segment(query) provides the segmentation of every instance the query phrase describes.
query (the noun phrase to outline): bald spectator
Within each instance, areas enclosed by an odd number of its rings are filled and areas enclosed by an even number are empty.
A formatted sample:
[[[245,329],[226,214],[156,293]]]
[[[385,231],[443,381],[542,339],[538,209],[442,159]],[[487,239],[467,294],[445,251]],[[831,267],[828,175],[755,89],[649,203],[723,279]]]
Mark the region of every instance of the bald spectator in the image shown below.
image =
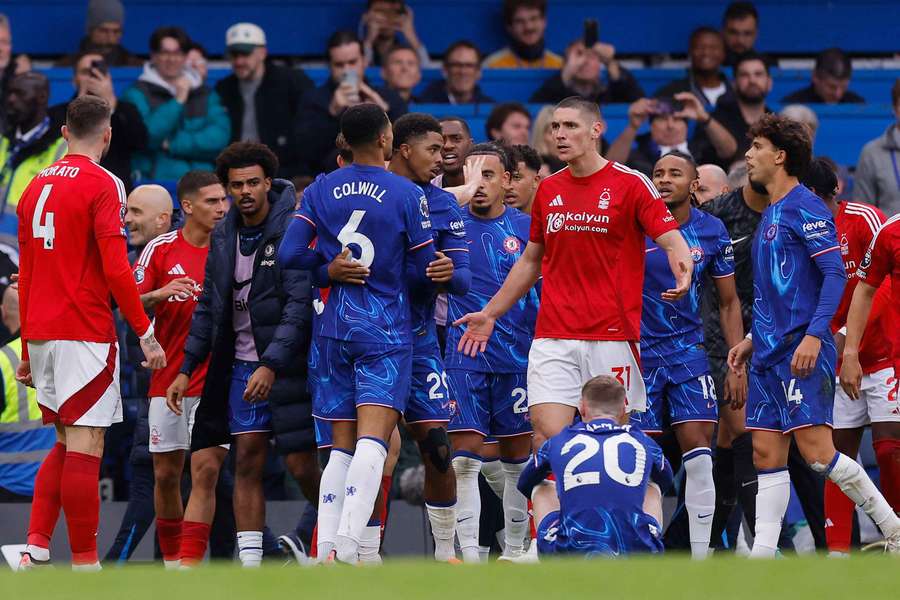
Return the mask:
[[[256,24],[243,22],[232,25],[226,32],[226,54],[231,64],[232,73],[217,83],[215,88],[229,114],[231,125],[231,141],[248,141],[265,143],[279,158],[279,177],[290,178],[299,172],[299,142],[293,134],[293,124],[298,116],[303,94],[315,86],[302,70],[278,66],[268,61],[266,33]]]
[[[128,234],[128,241],[130,246],[138,252],[151,240],[160,235],[169,231],[172,225],[173,200],[169,192],[164,187],[154,184],[147,184],[136,187],[128,196],[125,223]]]
[[[855,201],[865,202],[877,206],[889,217],[900,213],[900,77],[892,86],[891,99],[895,120],[882,135],[868,142],[863,148],[858,160],[855,177],[854,196]]]
[[[127,66],[140,66],[144,63],[141,58],[132,54],[121,45],[125,17],[123,4],[118,0],[89,0],[88,5],[86,23],[86,36],[81,40],[78,51],[61,59],[56,65],[61,66],[73,66],[79,57],[86,52],[98,53],[102,56],[107,64],[114,67]]]
[[[25,54],[13,54],[11,26],[7,16],[0,12],[0,131],[5,130],[5,111],[2,106],[8,85],[12,78],[16,75],[29,71],[31,67],[30,59]]]
[[[723,16],[722,32],[726,47],[726,55],[725,64],[729,66],[735,66],[739,58],[746,54],[754,51],[759,29],[759,16],[754,4],[750,2],[738,1],[728,5]]]
[[[483,93],[479,85],[482,74],[481,65],[481,52],[471,41],[461,40],[450,45],[445,53],[442,71],[444,78],[433,82],[426,87],[419,98],[419,102],[428,103],[470,104],[491,103],[495,100]]]
[[[531,123],[531,115],[525,106],[516,102],[508,102],[495,105],[488,117],[485,124],[485,132],[489,140],[501,142],[506,145],[527,145],[529,141],[529,134]]]
[[[409,102],[417,101],[413,96],[413,90],[421,82],[422,76],[420,60],[415,51],[407,46],[395,46],[388,53],[384,61],[381,73],[387,87],[397,93],[404,101]]]
[[[148,140],[147,129],[137,108],[131,103],[117,98],[114,90],[111,76],[102,55],[94,53],[88,53],[81,56],[74,65],[73,74],[73,84],[76,92],[70,100],[53,106],[48,110],[52,122],[64,122],[67,108],[72,99],[86,95],[93,95],[105,99],[112,108],[111,124],[113,134],[109,149],[99,164],[120,178],[129,192],[132,188],[132,156],[146,147]]]
[[[546,80],[530,98],[529,102],[555,104],[567,97],[578,96],[600,104],[634,102],[643,96],[644,92],[632,74],[618,63],[615,47],[610,44],[598,41],[589,49],[585,47],[582,39],[570,43],[566,50],[565,63],[560,72]]]
[[[792,120],[800,122],[806,125],[809,129],[812,142],[814,143],[819,124],[818,118],[815,112],[807,106],[800,104],[790,104],[782,108],[779,114]]]
[[[703,204],[717,197],[730,191],[727,174],[722,168],[714,164],[704,164],[697,167],[698,179],[699,183],[694,195],[698,206]]]
[[[503,15],[505,27],[510,40],[509,46],[501,49],[488,56],[484,62],[484,68],[535,68],[558,69],[563,66],[563,58],[545,47],[545,34],[547,26],[546,10],[547,6],[546,0],[503,0]]]
[[[4,166],[0,174],[0,191],[3,209],[0,218],[0,234],[17,239],[17,221],[15,213],[20,196],[36,174],[63,156],[68,148],[60,133],[61,122],[52,122],[48,112],[49,82],[46,76],[37,72],[28,72],[17,76],[10,82],[5,100],[7,128],[0,142],[0,165]]]
[[[711,110],[720,98],[731,92],[731,86],[722,68],[725,58],[725,43],[721,32],[709,27],[699,27],[693,31],[689,39],[688,55],[690,62],[687,77],[672,82],[660,88],[653,96],[658,97],[672,97],[677,93],[690,92],[703,102],[707,110]]]
[[[865,98],[849,90],[850,79],[852,74],[852,65],[849,56],[838,48],[829,48],[819,53],[816,58],[811,78],[811,84],[784,97],[781,103],[814,104],[822,103],[829,104],[865,103]]]

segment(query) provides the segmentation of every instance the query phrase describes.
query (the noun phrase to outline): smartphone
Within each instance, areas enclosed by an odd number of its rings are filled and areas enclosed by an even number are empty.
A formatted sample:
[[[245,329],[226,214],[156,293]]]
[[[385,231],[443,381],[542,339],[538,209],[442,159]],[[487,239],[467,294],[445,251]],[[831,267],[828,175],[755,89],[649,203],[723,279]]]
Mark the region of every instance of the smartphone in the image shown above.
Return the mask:
[[[656,108],[653,113],[659,115],[666,115],[678,113],[684,109],[684,106],[682,101],[675,100],[674,98],[660,98],[656,100]]]
[[[599,39],[599,25],[597,19],[586,19],[584,22],[584,27],[583,42],[586,48],[591,48],[596,44]]]
[[[351,96],[351,101],[355,102],[359,102],[359,76],[357,71],[353,70],[345,70],[341,76],[341,84],[349,84],[354,90]]]
[[[103,75],[108,74],[108,66],[105,60],[99,59],[91,61],[90,65],[91,69],[95,69]]]

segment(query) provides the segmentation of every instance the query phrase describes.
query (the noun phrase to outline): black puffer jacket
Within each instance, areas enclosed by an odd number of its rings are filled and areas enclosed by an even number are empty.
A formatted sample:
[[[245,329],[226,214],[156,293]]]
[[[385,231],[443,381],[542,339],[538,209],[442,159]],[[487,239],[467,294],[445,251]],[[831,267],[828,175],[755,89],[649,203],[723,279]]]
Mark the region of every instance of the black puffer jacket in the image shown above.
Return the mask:
[[[311,403],[307,388],[307,358],[310,341],[311,306],[311,286],[309,272],[281,269],[277,261],[277,251],[294,210],[295,194],[292,183],[276,178],[269,193],[270,210],[256,256],[248,304],[256,348],[262,364],[274,369],[276,378],[268,398],[273,416],[273,429],[280,452],[286,453],[312,449],[315,443],[311,413]],[[206,266],[203,292],[194,313],[181,372],[189,374],[209,355],[211,359],[192,438],[194,450],[228,442],[228,395],[235,348],[235,337],[232,325],[233,281],[240,214],[233,206],[226,217],[213,231]]]

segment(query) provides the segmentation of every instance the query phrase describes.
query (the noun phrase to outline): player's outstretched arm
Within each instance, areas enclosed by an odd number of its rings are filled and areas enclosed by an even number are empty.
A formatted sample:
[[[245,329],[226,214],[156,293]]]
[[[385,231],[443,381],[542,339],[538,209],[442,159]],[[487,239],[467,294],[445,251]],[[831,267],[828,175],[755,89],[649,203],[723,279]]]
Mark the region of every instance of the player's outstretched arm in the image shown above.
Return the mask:
[[[471,199],[477,191],[482,181],[482,167],[487,157],[480,155],[467,159],[463,167],[465,184],[459,186],[444,188],[444,190],[454,195],[459,206],[465,206],[470,203]]]
[[[518,490],[527,498],[531,498],[532,491],[538,485],[552,472],[549,457],[550,449],[548,440],[541,446],[536,455],[532,455],[521,474],[517,483]]]
[[[856,401],[859,397],[862,375],[862,370],[859,360],[859,348],[861,340],[869,315],[877,288],[863,281],[859,281],[854,291],[848,312],[840,378],[840,384],[849,397]]]
[[[502,286],[482,310],[474,313],[468,313],[453,323],[454,326],[466,325],[467,329],[460,338],[458,350],[472,357],[485,350],[496,320],[501,317],[537,283],[541,273],[541,263],[544,252],[544,245],[529,240],[525,250],[508,274]]]
[[[693,263],[688,246],[679,230],[671,230],[657,237],[654,241],[666,252],[671,270],[676,280],[675,288],[668,290],[661,295],[664,300],[673,301],[680,299],[689,291],[693,269]]]
[[[724,337],[729,348],[737,346],[744,337],[740,300],[737,294],[734,275],[726,277],[713,277],[719,296],[719,311]],[[739,410],[746,403],[747,389],[747,379],[743,367],[738,371],[729,370],[726,376],[724,388],[725,401],[730,402],[732,409]]]
[[[312,271],[322,266],[326,262],[310,245],[316,236],[316,228],[310,219],[298,212],[294,216],[285,233],[278,251],[278,261],[283,269],[298,269]]]

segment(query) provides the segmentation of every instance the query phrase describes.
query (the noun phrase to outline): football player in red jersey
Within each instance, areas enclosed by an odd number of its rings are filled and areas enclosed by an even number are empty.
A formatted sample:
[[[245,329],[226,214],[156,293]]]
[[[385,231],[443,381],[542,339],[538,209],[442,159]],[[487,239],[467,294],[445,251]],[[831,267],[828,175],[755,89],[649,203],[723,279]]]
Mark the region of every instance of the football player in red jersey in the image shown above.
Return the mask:
[[[557,104],[551,125],[560,157],[568,167],[542,180],[533,202],[530,241],[502,287],[481,311],[465,315],[454,324],[469,327],[460,340],[459,349],[473,356],[485,348],[496,321],[543,276],[541,303],[528,363],[529,412],[534,431],[533,445],[535,449],[573,422],[583,384],[596,375],[614,375],[626,388],[629,411],[644,411],[646,401],[637,352],[640,328],[645,236],[651,237],[667,253],[677,286],[665,293],[665,299],[680,299],[689,289],[693,265],[690,253],[676,223],[651,182],[643,174],[601,157],[597,149],[605,126],[596,103],[572,96]]]
[[[115,326],[109,300],[111,293],[128,323],[138,335],[146,360],[141,364],[155,370],[166,366],[166,356],[143,309],[128,263],[124,224],[125,194],[123,182],[98,164],[111,141],[110,106],[106,101],[94,96],[83,96],[70,103],[62,133],[68,144],[69,154],[37,174],[23,194],[18,206],[20,259],[20,289],[23,359],[15,375],[20,382],[35,386],[45,422],[56,424],[59,441],[45,459],[37,475],[26,549],[18,567],[24,570],[49,560],[49,543],[61,509],[65,512],[74,570],[99,570],[96,539],[99,516],[98,478],[106,427],[122,419]]]
[[[186,451],[190,450],[190,434],[196,410],[207,373],[208,360],[193,373],[181,405],[181,413],[175,413],[166,406],[166,390],[177,375],[195,306],[202,290],[205,266],[212,230],[228,211],[228,201],[224,189],[214,172],[190,171],[179,180],[177,194],[185,219],[183,228],[159,236],[146,245],[135,266],[134,274],[144,307],[153,310],[158,337],[168,350],[167,367],[153,373],[149,390],[149,446],[154,466],[154,501],[156,517],[156,529],[166,568],[179,566],[183,510],[180,486]]]
[[[890,447],[900,447],[900,410],[894,390],[896,386],[889,332],[891,328],[890,317],[891,283],[886,279],[877,289],[857,355],[862,374],[859,399],[851,399],[840,386],[835,391],[833,418],[834,423],[833,438],[836,449],[850,457],[857,456],[865,426],[871,424],[873,444],[880,472],[882,491],[895,510],[899,509],[897,494],[891,494],[891,488],[896,489],[898,481],[891,477],[894,472]],[[813,159],[803,183],[817,194],[834,214],[838,239],[848,282],[831,326],[839,350],[843,344],[847,314],[854,291],[859,282],[856,272],[873,238],[886,218],[881,210],[871,205],[853,202],[837,202],[835,198],[838,185],[836,165],[827,157]],[[826,543],[831,554],[846,554],[850,551],[852,524],[853,502],[829,479],[825,488]],[[839,362],[838,373],[842,375],[842,366]]]

